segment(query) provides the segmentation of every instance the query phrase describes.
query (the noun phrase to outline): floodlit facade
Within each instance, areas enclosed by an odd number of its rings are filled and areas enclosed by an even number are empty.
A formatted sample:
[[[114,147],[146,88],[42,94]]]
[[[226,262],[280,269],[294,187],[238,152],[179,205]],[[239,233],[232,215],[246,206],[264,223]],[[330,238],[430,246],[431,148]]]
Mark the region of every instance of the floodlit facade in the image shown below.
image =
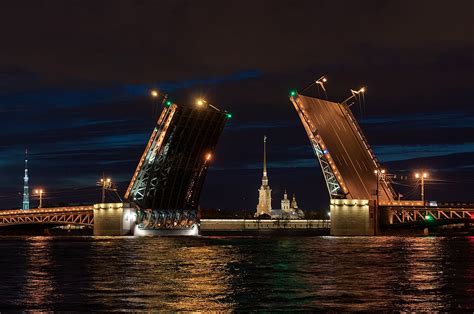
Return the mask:
[[[272,200],[271,195],[272,191],[268,183],[267,169],[266,156],[266,141],[267,137],[264,135],[264,154],[263,169],[262,184],[259,190],[258,189],[259,195],[259,201],[256,210],[255,217],[257,217],[265,214],[270,216],[272,208],[271,203]]]

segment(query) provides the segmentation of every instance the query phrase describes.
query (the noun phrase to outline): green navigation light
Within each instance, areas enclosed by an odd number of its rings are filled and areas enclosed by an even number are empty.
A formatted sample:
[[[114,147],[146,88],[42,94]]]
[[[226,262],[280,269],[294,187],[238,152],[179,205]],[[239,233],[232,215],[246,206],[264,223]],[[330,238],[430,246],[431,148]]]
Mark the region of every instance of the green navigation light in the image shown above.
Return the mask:
[[[430,221],[434,218],[432,216],[427,214],[426,216],[425,214],[425,219],[426,221]]]
[[[232,118],[232,114],[230,113],[226,113],[226,117],[227,119],[231,119]]]
[[[297,95],[297,91],[295,90],[291,90],[290,92],[290,96],[293,97],[295,97]]]
[[[172,102],[169,100],[165,102],[165,105],[169,107],[170,106],[172,105]]]

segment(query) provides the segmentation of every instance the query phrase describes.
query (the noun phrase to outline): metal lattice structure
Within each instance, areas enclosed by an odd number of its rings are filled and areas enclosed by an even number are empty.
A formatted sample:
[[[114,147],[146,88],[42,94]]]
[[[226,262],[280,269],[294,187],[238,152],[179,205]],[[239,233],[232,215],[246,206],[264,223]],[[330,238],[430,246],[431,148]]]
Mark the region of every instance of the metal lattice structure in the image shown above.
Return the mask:
[[[222,111],[211,105],[191,106],[173,104],[163,109],[133,176],[124,198],[137,204],[140,209],[137,219],[138,226],[145,229],[191,227],[196,220],[200,194],[212,155],[226,120],[226,112]]]
[[[346,193],[342,189],[340,184],[336,177],[337,170],[334,165],[331,167],[332,162],[330,162],[326,156],[325,151],[325,145],[323,141],[316,128],[309,118],[298,104],[295,97],[291,97],[290,99],[294,106],[300,118],[307,133],[313,150],[316,156],[322,170],[330,197],[331,198],[345,198]]]
[[[465,222],[473,221],[474,217],[474,208],[426,208],[420,208],[412,207],[414,208],[400,207],[391,207],[387,209],[390,209],[392,213],[393,224],[424,222],[436,221],[440,222],[451,223],[454,221],[458,221]]]
[[[377,180],[374,171],[379,170],[380,166],[363,133],[347,105],[310,97],[299,94],[294,94],[290,98],[300,118],[309,138],[311,145],[321,167],[331,200],[340,198],[349,199],[374,199],[376,194]],[[379,184],[380,188],[379,199],[385,201],[394,200],[395,193],[389,182],[382,178]]]
[[[0,211],[0,227],[16,225],[36,224],[55,225],[75,225],[92,226],[94,222],[93,206],[85,206],[83,207],[62,207],[58,208],[32,209],[27,211],[21,210],[10,210]]]

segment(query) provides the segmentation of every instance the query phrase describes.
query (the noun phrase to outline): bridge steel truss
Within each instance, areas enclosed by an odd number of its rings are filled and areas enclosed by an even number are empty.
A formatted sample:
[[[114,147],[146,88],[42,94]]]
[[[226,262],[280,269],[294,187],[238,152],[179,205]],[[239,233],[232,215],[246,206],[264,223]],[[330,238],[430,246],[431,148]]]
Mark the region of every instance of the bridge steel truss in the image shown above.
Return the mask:
[[[0,227],[5,226],[31,224],[46,224],[69,225],[76,225],[93,226],[94,218],[93,207],[84,206],[86,207],[51,208],[24,210],[12,210],[0,211]]]
[[[290,96],[290,99],[294,106],[298,114],[309,137],[313,150],[316,155],[324,176],[330,198],[346,198],[348,193],[347,189],[340,186],[344,186],[343,180],[338,171],[336,166],[332,160],[331,156],[327,152],[324,142],[317,129],[311,121],[311,120],[305,113],[304,109],[301,108],[297,97]]]
[[[137,222],[139,229],[171,229],[192,227],[197,218],[197,210],[201,191],[212,154],[225,124],[227,112],[221,110],[209,104],[198,106],[173,104],[164,108],[159,118],[133,176],[124,198],[138,205]]]
[[[436,221],[441,222],[445,221],[448,223],[454,221],[470,221],[474,222],[474,208],[457,208],[449,207],[445,208],[441,207],[432,208],[426,207],[388,207],[387,209],[392,212],[392,224],[398,224],[424,222]]]

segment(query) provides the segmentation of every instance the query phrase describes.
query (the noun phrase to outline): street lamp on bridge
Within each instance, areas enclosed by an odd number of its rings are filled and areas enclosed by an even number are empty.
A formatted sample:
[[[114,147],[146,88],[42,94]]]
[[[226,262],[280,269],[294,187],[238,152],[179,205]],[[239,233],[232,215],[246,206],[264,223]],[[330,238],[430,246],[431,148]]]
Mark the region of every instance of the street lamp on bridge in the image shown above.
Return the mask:
[[[423,171],[415,173],[415,178],[420,179],[421,181],[421,199],[424,204],[424,183],[426,178],[428,178],[429,174],[427,172]]]
[[[104,178],[104,177],[99,180],[96,185],[101,187],[102,191],[102,203],[105,203],[105,191],[111,191],[116,192],[117,190],[115,186],[112,182],[110,178]]]
[[[362,87],[358,90],[356,90],[350,89],[351,94],[352,95],[340,103],[344,104],[353,98],[358,97],[356,96],[362,95],[363,98],[366,88],[364,87]],[[349,106],[350,108],[350,105]]]
[[[322,87],[321,88],[324,92],[327,99],[326,89],[324,85],[327,81],[327,79],[325,75],[323,75],[319,77],[319,78],[312,82],[301,90],[301,92],[303,92],[309,88],[314,85],[318,86]],[[290,91],[290,96],[293,97],[297,96],[298,92],[299,91],[293,90]]]
[[[39,196],[39,204],[38,208],[42,208],[42,196],[44,192],[43,189],[37,189],[33,192],[35,192],[35,194]]]

